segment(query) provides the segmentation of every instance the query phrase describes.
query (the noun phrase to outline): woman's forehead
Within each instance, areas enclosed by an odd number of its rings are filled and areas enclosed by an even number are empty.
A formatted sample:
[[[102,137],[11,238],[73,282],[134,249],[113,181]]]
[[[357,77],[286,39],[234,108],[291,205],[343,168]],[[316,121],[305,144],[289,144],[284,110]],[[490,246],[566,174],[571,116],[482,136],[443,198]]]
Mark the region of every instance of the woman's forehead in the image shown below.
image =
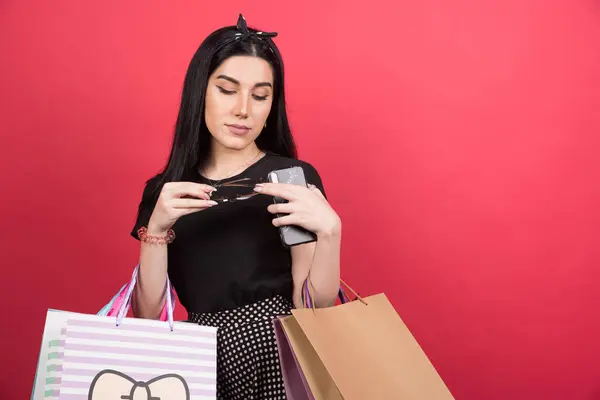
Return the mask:
[[[235,56],[227,59],[213,72],[213,78],[217,78],[221,76],[225,76],[231,78],[236,81],[241,85],[245,85],[252,86],[258,83],[267,82],[273,83],[273,74],[270,64],[265,60],[259,57],[247,56]]]

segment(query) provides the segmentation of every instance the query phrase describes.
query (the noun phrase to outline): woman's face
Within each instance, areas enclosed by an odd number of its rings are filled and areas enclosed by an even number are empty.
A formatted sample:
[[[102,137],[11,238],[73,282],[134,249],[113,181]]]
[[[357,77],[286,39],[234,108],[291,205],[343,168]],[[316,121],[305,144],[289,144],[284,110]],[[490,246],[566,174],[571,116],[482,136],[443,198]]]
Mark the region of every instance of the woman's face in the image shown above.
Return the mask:
[[[213,138],[213,145],[221,146],[228,149],[243,149],[254,142],[259,135],[264,126],[271,109],[273,93],[273,75],[271,67],[268,62],[261,58],[249,56],[235,56],[227,59],[217,68],[209,78],[206,95],[205,112],[205,119],[207,127]]]

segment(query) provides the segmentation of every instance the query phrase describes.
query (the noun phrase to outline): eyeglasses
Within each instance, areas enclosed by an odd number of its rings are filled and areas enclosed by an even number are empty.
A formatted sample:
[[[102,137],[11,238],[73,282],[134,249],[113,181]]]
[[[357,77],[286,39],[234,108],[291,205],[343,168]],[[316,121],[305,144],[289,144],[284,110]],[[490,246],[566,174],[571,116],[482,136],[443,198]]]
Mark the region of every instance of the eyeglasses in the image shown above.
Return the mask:
[[[215,189],[226,188],[244,188],[243,194],[238,192],[230,196],[223,195],[215,197],[211,197],[211,200],[215,201],[219,203],[231,203],[246,200],[251,198],[259,194],[252,189],[256,186],[249,177],[240,179],[228,182],[222,184],[214,185]]]

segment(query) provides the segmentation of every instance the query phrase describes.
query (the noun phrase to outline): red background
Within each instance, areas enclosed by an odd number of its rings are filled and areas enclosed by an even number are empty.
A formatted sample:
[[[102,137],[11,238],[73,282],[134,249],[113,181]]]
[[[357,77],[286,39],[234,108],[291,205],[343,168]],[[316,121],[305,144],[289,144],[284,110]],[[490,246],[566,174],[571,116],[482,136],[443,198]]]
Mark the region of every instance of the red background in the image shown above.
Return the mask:
[[[458,399],[600,399],[600,247],[598,243],[600,162],[598,155],[600,120],[600,9],[598,1],[568,0],[328,2],[234,1],[125,2],[21,1],[0,1],[0,166],[3,170],[0,237],[3,292],[3,360],[0,375],[0,392],[2,399],[26,399],[30,392],[47,307],[95,313],[129,276],[138,256],[138,244],[129,236],[144,181],[161,166],[168,152],[184,72],[202,38],[220,25],[235,23],[238,12],[243,12],[252,26],[281,32],[277,40],[286,61],[290,117],[302,156],[320,169],[333,204],[344,220],[343,276],[363,294],[385,291]]]

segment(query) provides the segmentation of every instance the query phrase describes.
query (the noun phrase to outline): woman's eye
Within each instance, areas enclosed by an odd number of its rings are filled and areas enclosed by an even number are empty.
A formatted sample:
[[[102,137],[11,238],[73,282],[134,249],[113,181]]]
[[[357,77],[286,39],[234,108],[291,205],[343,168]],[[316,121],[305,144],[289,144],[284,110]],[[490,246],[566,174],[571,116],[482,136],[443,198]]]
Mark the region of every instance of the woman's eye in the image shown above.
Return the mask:
[[[220,92],[227,95],[230,95],[235,93],[235,91],[230,91],[223,88],[224,87],[217,86]]]
[[[263,96],[253,95],[254,98],[259,101],[263,101],[267,99],[268,96]]]

